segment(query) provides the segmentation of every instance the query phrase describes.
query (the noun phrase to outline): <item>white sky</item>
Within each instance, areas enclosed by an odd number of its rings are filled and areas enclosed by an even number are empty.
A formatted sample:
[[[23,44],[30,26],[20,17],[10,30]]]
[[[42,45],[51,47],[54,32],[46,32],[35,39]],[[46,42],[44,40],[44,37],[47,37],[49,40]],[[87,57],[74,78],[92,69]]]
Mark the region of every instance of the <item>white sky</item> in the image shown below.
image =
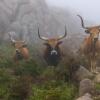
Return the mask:
[[[77,12],[76,13],[81,15],[81,17],[82,15],[84,19],[91,21],[97,24],[100,24],[100,0],[47,0],[48,4],[54,6],[56,6],[64,8],[71,9],[71,11]]]

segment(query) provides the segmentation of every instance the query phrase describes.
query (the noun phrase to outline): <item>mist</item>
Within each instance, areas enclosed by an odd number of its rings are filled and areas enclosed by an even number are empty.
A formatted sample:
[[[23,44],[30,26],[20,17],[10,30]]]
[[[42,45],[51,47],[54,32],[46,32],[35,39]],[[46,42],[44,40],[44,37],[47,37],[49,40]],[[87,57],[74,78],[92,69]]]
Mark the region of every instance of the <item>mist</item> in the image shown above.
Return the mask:
[[[99,23],[100,25],[100,0],[47,0],[48,5],[51,6],[59,7],[65,9],[70,10],[70,12],[77,15],[78,14],[80,14],[85,20],[93,22],[93,23],[98,25]]]
[[[87,0],[82,1],[80,0],[73,0],[75,1],[69,0],[8,0],[0,0],[0,41],[2,42],[6,41],[10,41],[8,33],[13,31],[15,32],[14,39],[19,40],[26,40],[27,43],[34,45],[41,44],[40,40],[37,34],[37,30],[39,25],[40,33],[41,35],[46,37],[51,38],[57,37],[63,34],[64,34],[65,29],[64,29],[66,24],[68,35],[66,39],[66,47],[67,45],[70,46],[74,51],[73,47],[75,48],[80,46],[80,44],[83,39],[87,34],[85,34],[84,29],[82,29],[80,20],[77,16],[77,14],[80,14],[84,19],[84,23],[88,26],[95,25],[93,26],[100,24],[99,20],[100,18],[98,14],[99,12],[99,5],[100,1],[98,0],[91,0],[93,1]]]

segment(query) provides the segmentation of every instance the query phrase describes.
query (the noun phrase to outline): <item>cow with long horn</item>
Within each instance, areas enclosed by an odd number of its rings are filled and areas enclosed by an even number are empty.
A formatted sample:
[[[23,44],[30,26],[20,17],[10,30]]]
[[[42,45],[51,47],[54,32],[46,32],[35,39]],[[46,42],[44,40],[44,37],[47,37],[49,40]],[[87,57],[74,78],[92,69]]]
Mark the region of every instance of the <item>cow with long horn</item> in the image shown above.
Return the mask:
[[[17,41],[12,37],[12,33],[16,33],[14,32],[9,32],[9,36],[12,43],[15,48],[14,59],[14,60],[16,63],[20,60],[25,59],[27,61],[29,58],[29,51],[25,42],[26,41]]]
[[[82,28],[84,28],[86,33],[90,35],[86,37],[82,45],[80,50],[81,50],[83,54],[87,57],[88,61],[89,61],[90,67],[91,72],[96,73],[97,73],[96,68],[96,61],[100,52],[100,42],[99,38],[100,30],[100,25],[98,26],[86,27],[84,24],[83,18],[79,15],[77,16],[80,18],[82,26]]]
[[[62,55],[61,50],[59,46],[62,42],[63,41],[59,41],[62,39],[66,37],[67,35],[67,31],[65,26],[65,34],[61,36],[57,37],[59,38],[54,38],[48,39],[50,38],[43,37],[40,35],[39,28],[38,29],[38,34],[39,38],[43,40],[44,41],[46,42],[44,44],[46,47],[44,54],[44,58],[49,66],[57,66],[59,62],[61,59]]]

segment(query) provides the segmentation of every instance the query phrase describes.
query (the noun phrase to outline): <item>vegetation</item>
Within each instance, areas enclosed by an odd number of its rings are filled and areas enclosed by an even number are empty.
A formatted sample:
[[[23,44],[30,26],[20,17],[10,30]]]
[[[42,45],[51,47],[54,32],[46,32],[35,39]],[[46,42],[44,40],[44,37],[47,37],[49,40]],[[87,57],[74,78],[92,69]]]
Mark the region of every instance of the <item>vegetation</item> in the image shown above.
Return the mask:
[[[14,63],[13,58],[12,60],[13,56],[14,48],[7,45],[1,45],[0,48],[0,100],[74,100],[76,95],[77,95],[77,88],[74,84],[69,81],[68,80],[69,75],[67,70],[68,66],[70,66],[74,66],[76,63],[76,66],[78,62],[73,59],[73,62],[71,59],[71,65],[69,61],[67,62],[67,61],[63,64],[61,64],[57,67],[56,68],[52,67],[47,67],[47,65],[42,63],[40,58],[40,62],[38,57],[31,57],[29,61],[28,62],[24,61],[20,61],[18,64]],[[31,48],[31,54],[33,50]],[[68,62],[69,62],[69,65],[68,64]]]

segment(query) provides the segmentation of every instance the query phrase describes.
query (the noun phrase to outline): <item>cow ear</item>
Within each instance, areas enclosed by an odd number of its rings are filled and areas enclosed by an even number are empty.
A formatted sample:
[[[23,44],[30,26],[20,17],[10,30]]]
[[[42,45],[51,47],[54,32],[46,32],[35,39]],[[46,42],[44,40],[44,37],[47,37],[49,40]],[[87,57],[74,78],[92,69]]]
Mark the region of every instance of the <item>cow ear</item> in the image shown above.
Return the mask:
[[[57,45],[59,45],[63,43],[62,41],[59,41]]]

